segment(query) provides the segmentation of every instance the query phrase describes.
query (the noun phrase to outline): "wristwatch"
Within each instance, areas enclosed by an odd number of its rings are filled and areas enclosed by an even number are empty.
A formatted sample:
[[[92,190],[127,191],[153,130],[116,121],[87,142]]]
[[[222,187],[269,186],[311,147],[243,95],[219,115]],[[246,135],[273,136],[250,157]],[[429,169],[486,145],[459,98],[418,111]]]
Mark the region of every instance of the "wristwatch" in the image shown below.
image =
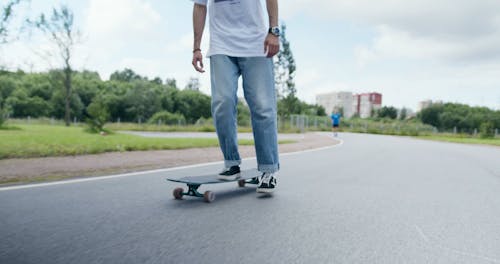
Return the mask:
[[[276,26],[277,27],[270,27],[268,33],[269,33],[277,37],[281,36],[280,35],[280,28]]]

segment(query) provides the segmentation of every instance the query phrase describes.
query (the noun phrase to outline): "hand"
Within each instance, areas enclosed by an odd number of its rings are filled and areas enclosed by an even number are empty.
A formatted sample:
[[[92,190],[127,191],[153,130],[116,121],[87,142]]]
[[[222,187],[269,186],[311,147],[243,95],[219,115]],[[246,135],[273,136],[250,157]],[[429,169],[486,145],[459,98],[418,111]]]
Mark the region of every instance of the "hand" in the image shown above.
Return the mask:
[[[267,52],[267,57],[270,58],[277,54],[279,52],[280,46],[280,42],[279,37],[276,36],[271,34],[268,34],[265,40],[264,47],[264,51]]]
[[[200,50],[196,50],[193,54],[192,65],[194,66],[195,70],[201,73],[203,73],[205,72],[203,62],[203,56]]]

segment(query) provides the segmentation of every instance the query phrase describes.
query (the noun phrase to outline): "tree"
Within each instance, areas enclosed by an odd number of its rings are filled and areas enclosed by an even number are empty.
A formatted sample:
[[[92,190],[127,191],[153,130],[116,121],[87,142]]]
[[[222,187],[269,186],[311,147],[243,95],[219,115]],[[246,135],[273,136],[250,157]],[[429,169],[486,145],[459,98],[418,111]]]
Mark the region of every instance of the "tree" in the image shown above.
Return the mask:
[[[172,113],[176,112],[178,107],[178,96],[179,90],[170,86],[166,86],[163,90],[161,94],[161,105],[162,109]]]
[[[65,103],[66,99],[65,91],[61,89],[54,90],[54,92],[49,102],[51,106],[50,116],[59,119],[64,119],[66,115],[66,107]],[[80,120],[84,117],[83,112],[84,114],[85,107],[80,98],[78,94],[72,93],[70,100],[70,115]]]
[[[238,125],[243,126],[250,126],[251,124],[251,115],[249,107],[241,102],[242,101],[238,101],[237,106],[237,121]]]
[[[114,81],[129,82],[135,81],[138,80],[145,80],[148,78],[143,77],[132,70],[127,68],[123,69],[125,70],[120,71],[116,71],[110,76],[110,80]]]
[[[404,107],[403,107],[400,112],[400,120],[406,120],[407,116],[408,116],[408,110]]]
[[[102,132],[105,124],[109,118],[109,113],[103,99],[99,96],[96,96],[87,108],[87,112],[89,116],[87,123],[89,127],[89,131],[93,133],[97,133]]]
[[[292,51],[291,50],[290,43],[286,37],[286,26],[284,23],[281,27],[281,34],[280,39],[281,43],[279,52],[276,56],[274,60],[275,82],[277,94],[279,98],[283,98],[288,96],[295,97],[296,91],[294,79],[296,70],[296,66]],[[291,97],[288,101],[290,102],[294,101]]]
[[[65,94],[65,120],[66,126],[70,126],[71,119],[70,115],[71,111],[72,83],[72,70],[71,61],[73,54],[73,50],[79,37],[80,33],[74,29],[74,16],[72,11],[65,5],[61,5],[59,9],[53,8],[51,17],[48,20],[43,13],[36,22],[36,26],[45,33],[50,35],[51,40],[56,44],[59,50],[59,54],[63,62],[63,75]]]
[[[428,124],[433,126],[436,127],[440,127],[440,115],[443,111],[444,110],[442,105],[433,105],[429,107],[424,109],[419,113],[419,117],[424,124]]]
[[[291,50],[290,43],[286,37],[286,26],[284,23],[281,27],[281,34],[280,39],[281,43],[279,52],[275,58],[274,63],[275,79],[276,91],[277,95],[280,99],[278,103],[278,114],[280,115],[287,116],[291,114],[298,114],[302,112],[302,106],[300,101],[296,96],[296,89],[294,79],[296,70],[296,66],[292,51]]]
[[[391,106],[389,107],[385,106],[383,107],[377,111],[377,116],[381,118],[385,118],[396,119],[398,115],[398,112],[396,108]]]
[[[4,99],[9,97],[14,90],[16,89],[17,85],[15,78],[7,75],[3,75],[5,76],[0,76],[0,97],[3,97]]]
[[[188,123],[193,123],[197,120],[202,117],[207,118],[211,116],[211,102],[210,97],[202,93],[194,91],[188,90],[182,90],[177,93],[176,100],[176,107],[175,112],[178,112],[184,115]]]
[[[90,105],[94,97],[102,90],[104,86],[102,82],[98,73],[89,71],[85,71],[81,72],[75,72],[73,75],[73,93],[79,96],[84,106],[87,107]]]
[[[119,117],[123,120],[133,121],[138,120],[146,120],[150,118],[153,114],[161,110],[161,103],[160,90],[156,89],[155,90],[156,86],[148,81],[142,80],[138,80],[131,83],[132,87],[128,90],[124,96],[125,112],[125,116]]]
[[[156,77],[152,80],[150,81],[155,84],[162,85],[163,83],[162,79],[160,77]]]
[[[288,116],[294,114],[301,114],[303,110],[303,105],[301,101],[296,97],[292,95],[288,95],[285,97],[278,101],[278,115],[283,116]]]
[[[494,138],[495,134],[494,129],[495,131],[494,125],[493,123],[488,121],[489,122],[483,122],[480,126],[480,134],[481,138]]]
[[[0,127],[2,127],[5,121],[5,113],[3,105],[3,101],[4,101],[0,93]]]
[[[187,84],[185,88],[185,90],[199,91],[200,87],[200,85],[199,78],[193,77],[191,77]]]
[[[3,44],[9,42],[9,24],[11,20],[14,16],[14,11],[16,6],[20,4],[23,0],[9,0],[6,5],[0,8],[2,8],[0,16],[0,44]]]
[[[177,90],[177,86],[176,79],[174,78],[167,78],[165,83],[166,85],[167,86],[172,88],[176,88]]]
[[[29,97],[27,91],[22,88],[17,88],[12,94],[6,101],[5,103],[12,111],[12,116],[15,117],[40,117],[47,116],[50,110],[50,103],[41,98],[36,96],[34,97]]]

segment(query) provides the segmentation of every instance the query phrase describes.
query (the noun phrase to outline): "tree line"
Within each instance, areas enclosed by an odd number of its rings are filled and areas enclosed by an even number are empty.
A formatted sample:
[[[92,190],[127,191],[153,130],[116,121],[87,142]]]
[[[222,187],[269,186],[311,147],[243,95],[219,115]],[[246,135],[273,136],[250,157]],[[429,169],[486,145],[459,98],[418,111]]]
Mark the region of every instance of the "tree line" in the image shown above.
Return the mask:
[[[186,89],[179,89],[175,79],[162,80],[159,76],[152,79],[140,75],[129,69],[113,72],[107,81],[102,80],[97,72],[87,71],[72,71],[72,91],[69,101],[70,115],[78,120],[84,120],[92,117],[92,111],[89,112],[89,106],[94,103],[93,112],[101,113],[105,111],[106,121],[139,122],[157,122],[161,119],[163,123],[179,124],[193,124],[202,119],[207,119],[211,117],[211,97],[192,88],[192,84],[188,84]],[[54,70],[44,73],[28,73],[21,71],[14,72],[0,71],[0,107],[10,118],[25,118],[52,117],[58,119],[64,119],[66,112],[66,89],[64,89],[64,72],[60,70]],[[325,114],[321,107],[309,105],[297,99],[297,113]],[[248,124],[250,117],[248,107],[240,100],[238,107],[239,114],[238,119],[242,124]],[[104,109],[95,109],[96,105]]]
[[[71,116],[79,120],[83,120],[90,117],[87,108],[94,102],[99,101],[109,115],[108,121],[139,122],[147,122],[155,113],[163,111],[174,113],[180,113],[187,122],[192,123],[201,118],[210,118],[210,97],[198,91],[178,89],[175,80],[171,79],[164,83],[158,78],[151,80],[134,73],[132,70],[127,69],[113,73],[108,81],[103,81],[98,73],[89,71],[72,72],[72,84],[73,90],[69,102]],[[22,71],[12,72],[5,71],[0,73],[0,103],[5,112],[12,118],[41,117],[50,117],[61,119],[65,118],[65,94],[63,72],[55,70],[45,73],[26,73]]]
[[[483,134],[491,135],[496,127],[500,130],[500,110],[495,111],[486,107],[472,107],[464,104],[452,103],[446,103],[442,104],[436,104],[424,109],[418,114],[418,118],[422,120],[423,123],[431,125],[442,131],[454,131],[460,133],[472,133],[479,130]]]

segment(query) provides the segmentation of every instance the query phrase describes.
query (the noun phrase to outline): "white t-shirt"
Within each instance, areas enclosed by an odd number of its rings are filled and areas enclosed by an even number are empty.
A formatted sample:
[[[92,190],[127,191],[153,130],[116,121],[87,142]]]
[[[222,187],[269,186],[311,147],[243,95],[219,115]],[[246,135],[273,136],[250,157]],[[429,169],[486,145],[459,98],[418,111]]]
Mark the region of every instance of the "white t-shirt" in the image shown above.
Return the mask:
[[[210,47],[207,56],[221,54],[236,57],[258,57],[267,56],[264,47],[264,42],[267,35],[267,29],[260,0],[193,0],[196,4],[208,5],[208,10],[210,30]]]

